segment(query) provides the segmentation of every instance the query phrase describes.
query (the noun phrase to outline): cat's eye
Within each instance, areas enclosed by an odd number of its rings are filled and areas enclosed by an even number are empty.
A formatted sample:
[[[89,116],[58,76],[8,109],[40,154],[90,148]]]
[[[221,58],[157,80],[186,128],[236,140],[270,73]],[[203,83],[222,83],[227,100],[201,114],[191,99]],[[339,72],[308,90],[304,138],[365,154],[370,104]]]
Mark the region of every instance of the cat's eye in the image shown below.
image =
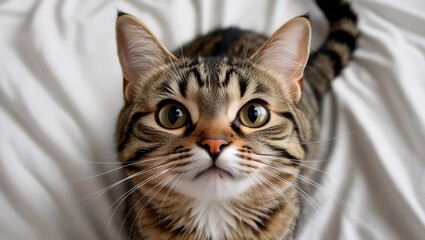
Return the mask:
[[[157,114],[157,122],[163,127],[169,129],[175,129],[179,128],[183,126],[187,123],[188,114],[186,109],[180,104],[176,103],[169,103],[161,107]]]
[[[263,104],[262,104],[258,102],[249,102],[241,108],[241,109],[238,116],[242,124],[248,127],[252,128],[256,128],[260,127],[264,125],[268,122],[269,118],[269,113]]]

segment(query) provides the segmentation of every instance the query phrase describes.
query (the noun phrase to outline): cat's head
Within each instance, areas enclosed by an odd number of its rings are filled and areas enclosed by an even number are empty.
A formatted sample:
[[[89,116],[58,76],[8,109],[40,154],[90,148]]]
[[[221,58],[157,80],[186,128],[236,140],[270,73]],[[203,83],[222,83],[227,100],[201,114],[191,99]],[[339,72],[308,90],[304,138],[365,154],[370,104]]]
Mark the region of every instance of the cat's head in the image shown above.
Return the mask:
[[[305,158],[305,153],[302,140],[309,134],[308,123],[298,106],[301,96],[301,81],[309,53],[310,37],[310,24],[306,18],[295,18],[277,30],[254,55],[247,59],[231,58],[217,58],[177,59],[164,46],[141,22],[131,15],[124,14],[117,18],[117,39],[118,53],[124,77],[124,91],[125,105],[120,115],[117,130],[120,158],[128,175],[132,176],[133,183],[145,192],[162,186],[179,192],[196,199],[229,199],[239,196],[256,185],[272,189],[276,182],[278,189],[287,188],[299,172],[298,162]]]

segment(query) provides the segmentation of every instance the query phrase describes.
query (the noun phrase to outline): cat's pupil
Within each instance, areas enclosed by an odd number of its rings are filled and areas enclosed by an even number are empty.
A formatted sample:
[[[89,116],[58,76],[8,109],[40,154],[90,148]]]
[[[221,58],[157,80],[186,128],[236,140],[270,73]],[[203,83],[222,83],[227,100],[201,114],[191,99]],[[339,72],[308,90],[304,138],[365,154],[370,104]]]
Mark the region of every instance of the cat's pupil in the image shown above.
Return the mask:
[[[248,117],[251,122],[251,123],[255,123],[255,122],[257,119],[259,115],[259,112],[257,107],[253,105],[251,105],[248,109]]]
[[[168,115],[168,119],[171,125],[174,125],[178,120],[180,118],[183,116],[183,113],[181,109],[176,106],[172,106],[169,110]]]

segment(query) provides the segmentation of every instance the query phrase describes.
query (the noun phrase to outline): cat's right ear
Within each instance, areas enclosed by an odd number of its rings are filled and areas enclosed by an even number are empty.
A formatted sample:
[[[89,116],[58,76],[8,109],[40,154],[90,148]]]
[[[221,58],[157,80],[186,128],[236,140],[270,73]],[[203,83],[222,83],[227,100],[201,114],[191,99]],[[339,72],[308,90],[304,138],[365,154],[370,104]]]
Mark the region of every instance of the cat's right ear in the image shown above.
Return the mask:
[[[135,17],[126,13],[118,12],[118,16],[116,22],[116,33],[117,47],[119,59],[123,73],[124,81],[124,96],[127,102],[131,100],[134,94],[134,86],[136,82],[141,81],[155,68],[176,60],[176,57],[171,54],[165,47],[152,33],[146,26]]]
[[[281,82],[290,92],[292,100],[296,103],[300,102],[301,95],[302,81],[304,70],[306,66],[309,55],[311,36],[311,28],[309,20],[304,17],[298,17],[289,21],[278,29],[251,57],[250,59],[256,63],[265,67],[273,72],[281,81]]]

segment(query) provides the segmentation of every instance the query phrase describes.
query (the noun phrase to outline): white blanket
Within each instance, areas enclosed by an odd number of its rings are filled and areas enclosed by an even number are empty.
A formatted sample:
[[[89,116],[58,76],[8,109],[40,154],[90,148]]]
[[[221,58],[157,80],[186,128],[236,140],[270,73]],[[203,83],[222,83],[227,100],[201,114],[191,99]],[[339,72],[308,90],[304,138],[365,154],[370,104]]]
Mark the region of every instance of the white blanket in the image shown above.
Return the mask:
[[[116,158],[114,139],[114,124],[122,103],[122,77],[116,54],[115,39],[115,18],[117,8],[141,18],[169,48],[173,49],[196,35],[218,27],[233,25],[269,34],[290,18],[310,11],[314,30],[314,47],[318,46],[326,34],[326,21],[313,1],[289,0],[197,0],[142,0],[138,1],[34,0],[2,0],[0,4],[0,239],[118,239],[121,225],[122,209],[114,210],[123,191],[123,184],[114,184],[122,178]],[[354,59],[335,82],[324,103],[322,152],[320,160],[328,161],[319,191],[310,202],[315,206],[310,219],[304,219],[300,239],[425,239],[425,6],[424,0],[353,0],[353,6],[359,14],[359,23],[362,34]]]

